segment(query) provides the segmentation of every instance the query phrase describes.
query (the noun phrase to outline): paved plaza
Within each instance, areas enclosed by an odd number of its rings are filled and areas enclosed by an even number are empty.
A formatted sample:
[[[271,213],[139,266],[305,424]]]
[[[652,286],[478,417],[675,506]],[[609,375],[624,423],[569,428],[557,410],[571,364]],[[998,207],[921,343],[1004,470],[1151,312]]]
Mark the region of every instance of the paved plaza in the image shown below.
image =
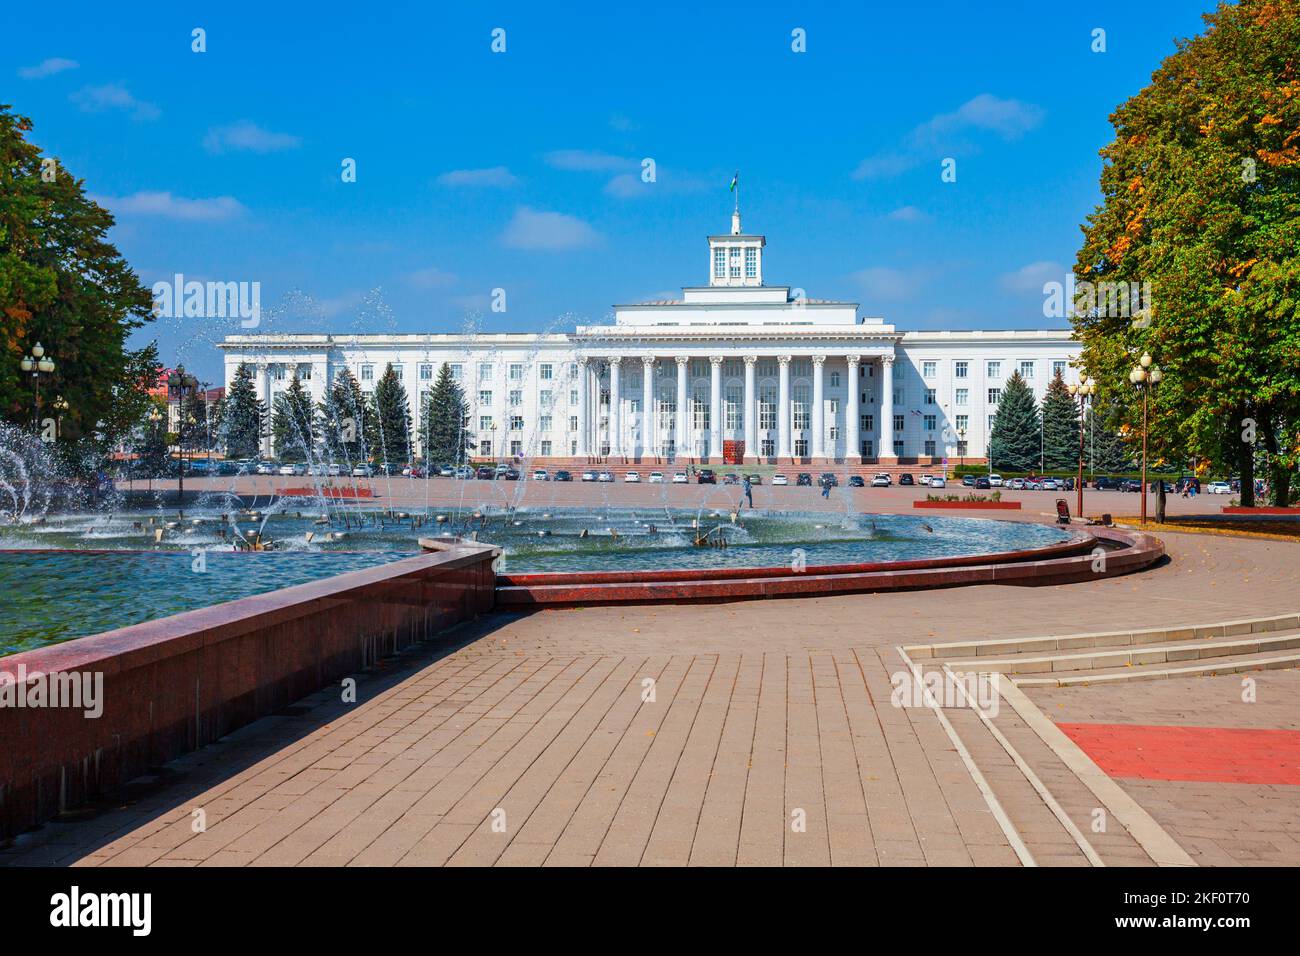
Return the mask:
[[[1020,710],[1005,706],[987,722],[968,707],[893,706],[896,675],[907,673],[899,646],[1187,625],[1297,611],[1300,544],[1171,533],[1168,562],[1139,575],[1047,588],[968,587],[949,590],[723,604],[578,608],[523,616],[492,615],[387,662],[360,680],[355,705],[326,690],[167,766],[94,813],[54,822],[0,850],[0,863],[21,864],[204,866],[239,865],[1005,865],[1300,864],[1300,786],[1260,781],[1221,744],[1224,730],[1279,733],[1288,746],[1300,736],[1300,679],[1294,669],[1026,691],[1031,708],[1079,735],[1095,763],[1083,773],[1045,740]],[[1108,777],[1102,770],[1120,749],[1141,746],[1176,727],[1209,728],[1220,734],[1193,759],[1165,755],[1197,780]],[[1253,702],[1243,700],[1243,678],[1253,680]],[[1105,492],[1107,502],[1137,498]]]

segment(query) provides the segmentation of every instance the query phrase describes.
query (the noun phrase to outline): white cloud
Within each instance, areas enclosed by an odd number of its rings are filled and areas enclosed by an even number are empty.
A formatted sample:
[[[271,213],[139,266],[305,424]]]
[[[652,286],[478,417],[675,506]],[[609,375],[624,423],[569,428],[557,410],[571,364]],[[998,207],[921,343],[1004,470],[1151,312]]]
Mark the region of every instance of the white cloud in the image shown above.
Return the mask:
[[[164,191],[141,191],[125,197],[92,196],[93,201],[119,215],[149,216],[184,221],[198,221],[209,222],[227,220],[243,215],[247,210],[238,200],[228,196],[208,198],[188,198],[176,196]]]
[[[929,221],[931,216],[915,206],[909,205],[893,210],[887,215],[888,220],[913,223]]]
[[[41,63],[34,66],[20,68],[17,72],[20,77],[28,80],[45,78],[64,71],[77,68],[79,64],[75,61],[67,58],[54,57],[45,59]]]
[[[509,187],[518,184],[518,179],[505,165],[487,168],[451,170],[438,176],[437,182],[442,185],[456,187]]]
[[[408,283],[418,288],[427,289],[446,287],[456,283],[457,278],[454,274],[446,272],[435,267],[428,267],[407,274],[405,278]]]
[[[1053,261],[1038,261],[1028,264],[1013,272],[1004,274],[999,277],[999,283],[1004,290],[1020,293],[1043,293],[1044,285],[1050,281],[1065,282],[1070,270],[1060,263]]]
[[[604,189],[605,194],[619,198],[640,198],[649,196],[656,184],[644,183],[640,176],[630,173],[625,173],[617,176],[608,182]]]
[[[544,159],[553,168],[570,171],[607,172],[620,172],[639,165],[636,160],[597,151],[571,149],[554,151],[545,154]]]
[[[209,129],[203,141],[204,148],[212,154],[236,151],[245,151],[259,153],[267,153],[296,148],[301,144],[300,138],[294,135],[270,131],[248,120],[241,120],[232,124]]]
[[[69,98],[85,112],[103,112],[113,110],[131,111],[136,120],[156,120],[162,113],[155,104],[138,100],[120,83],[97,86],[87,86],[71,94]]]
[[[525,206],[518,209],[502,235],[502,242],[509,247],[529,250],[560,251],[585,247],[599,243],[601,236],[589,225],[580,219],[561,213],[536,210]]]
[[[888,149],[862,160],[853,173],[855,180],[892,177],[932,159],[938,159],[944,152],[975,151],[978,146],[969,138],[972,133],[990,133],[1005,141],[1012,141],[1037,127],[1045,114],[1041,107],[1013,99],[1002,99],[987,93],[982,93],[965,102],[954,111],[937,115],[913,128],[903,139],[899,147]]]

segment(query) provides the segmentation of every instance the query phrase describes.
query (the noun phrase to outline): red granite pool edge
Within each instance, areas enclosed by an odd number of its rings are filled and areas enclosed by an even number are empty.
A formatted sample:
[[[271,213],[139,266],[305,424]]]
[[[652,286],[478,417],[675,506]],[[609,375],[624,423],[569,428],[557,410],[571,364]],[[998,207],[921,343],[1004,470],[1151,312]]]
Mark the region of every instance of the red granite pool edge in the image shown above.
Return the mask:
[[[637,570],[613,572],[534,573],[497,575],[497,587],[653,582],[674,581],[710,581],[790,576],[792,570],[788,566],[697,569]],[[925,570],[940,567],[961,567],[988,564],[994,556],[1001,563],[1011,563],[1044,560],[1089,552],[1097,545],[1097,539],[1088,533],[1073,540],[1039,548],[999,553],[995,556],[983,554],[883,562],[871,562],[812,566],[805,572],[820,575],[856,574],[879,571]]]
[[[1099,528],[1092,530],[1095,538],[1118,547],[1104,552],[1104,557],[1091,552],[1026,561],[1002,562],[985,556],[983,564],[951,565],[938,558],[930,567],[827,574],[815,566],[800,574],[781,567],[772,575],[726,578],[623,581],[604,583],[587,581],[584,575],[556,575],[553,583],[522,586],[498,586],[496,593],[497,608],[518,610],[615,604],[714,602],[958,587],[979,584],[1038,586],[1072,583],[1132,573],[1156,563],[1165,553],[1162,541],[1144,532]]]
[[[943,501],[917,500],[912,502],[912,507],[918,509],[961,510],[1021,510],[1022,502],[1018,501]]]
[[[0,658],[0,674],[14,681],[22,670],[29,690],[45,675],[102,675],[103,714],[91,719],[79,708],[0,706],[0,836],[13,834],[105,793],[182,753],[198,748],[368,666],[377,659],[493,608],[495,548],[479,546],[426,554]]]

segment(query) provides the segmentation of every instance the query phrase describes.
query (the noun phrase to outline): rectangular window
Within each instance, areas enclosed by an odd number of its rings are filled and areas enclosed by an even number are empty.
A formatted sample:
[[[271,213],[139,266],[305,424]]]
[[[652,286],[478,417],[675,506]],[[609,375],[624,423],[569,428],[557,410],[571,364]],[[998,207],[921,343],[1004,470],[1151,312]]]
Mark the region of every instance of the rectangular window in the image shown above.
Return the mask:
[[[553,393],[549,390],[544,390],[539,393],[539,405],[543,408],[550,408],[553,404]]]
[[[519,363],[513,363],[508,366],[508,376],[511,381],[521,381],[523,378],[523,365]]]
[[[741,428],[741,411],[743,392],[741,386],[733,386],[726,387],[724,401],[726,428],[734,431]]]
[[[491,390],[480,390],[478,400],[480,405],[492,405],[493,395]]]
[[[516,458],[521,457],[523,452],[522,441],[520,440],[511,440],[510,445],[510,455]]]
[[[958,406],[968,406],[969,390],[964,388],[955,390],[955,404]]]
[[[391,365],[389,366],[392,370],[396,379],[399,381],[403,381],[403,365]]]
[[[518,407],[522,405],[522,390],[516,389],[509,390],[509,405],[512,407]]]
[[[809,443],[807,439],[799,438],[794,440],[794,456],[800,458],[807,457],[809,453],[808,448]]]
[[[1001,379],[1001,361],[988,361],[986,367],[987,377],[990,379]]]
[[[758,400],[759,412],[759,429],[770,430],[777,428],[777,416],[776,409],[778,394],[769,388],[760,391]]]
[[[924,444],[924,454],[929,457],[934,457],[936,454],[936,444],[934,440],[926,440]]]
[[[1019,363],[1020,373],[1021,377],[1026,380],[1032,380],[1034,377],[1035,362],[1031,360],[1023,360]]]
[[[807,430],[810,426],[810,399],[808,386],[796,386],[792,391],[792,426],[794,430]]]
[[[578,420],[578,416],[574,415],[569,417],[569,422],[568,431],[575,432],[579,430]]]
[[[372,365],[364,365],[360,367],[360,381],[365,382],[374,381],[374,369]],[[280,374],[278,377],[282,377],[282,370]]]
[[[740,247],[730,247],[730,255],[729,278],[740,278],[741,274],[741,252]]]
[[[716,278],[724,278],[726,274],[726,253],[724,247],[715,247],[714,254],[714,274]]]
[[[488,415],[483,415],[479,417],[479,430],[490,430],[492,425],[492,416]]]
[[[745,274],[747,278],[757,278],[757,250],[751,247],[745,249]]]
[[[861,455],[868,458],[874,457],[874,440],[870,439],[861,440]]]
[[[553,365],[549,363],[544,363],[539,366],[539,378],[543,381],[550,381],[553,377]]]
[[[959,432],[964,431],[968,428],[969,416],[967,415],[956,415],[955,420],[956,430]]]
[[[874,415],[870,414],[860,415],[860,425],[861,431],[868,432],[874,431]]]
[[[1001,388],[988,388],[988,404],[995,405],[999,403],[1001,394]]]
[[[479,363],[479,381],[488,381],[492,379],[494,374],[494,367],[492,363]]]
[[[922,364],[922,370],[923,378],[928,379],[934,378],[937,373],[937,361],[924,361]]]
[[[516,415],[512,415],[510,418],[510,429],[513,431],[519,431],[524,429],[524,420],[522,416]]]
[[[840,384],[840,373],[837,371],[831,371],[829,378],[829,383],[831,387],[838,388]]]
[[[480,442],[480,456],[488,458],[492,457],[492,440],[485,439]]]
[[[454,363],[449,365],[449,373],[452,380],[458,382],[462,381],[463,375],[463,365],[459,363]]]
[[[302,381],[310,381],[312,377],[312,368],[309,366],[302,366],[299,370],[298,378]]]
[[[543,415],[539,417],[539,423],[538,427],[541,432],[550,432],[552,429],[552,416],[548,415]]]
[[[926,405],[934,405],[936,401],[936,392],[934,388],[926,389],[925,399],[924,401]]]
[[[1065,374],[1067,365],[1066,361],[1053,361],[1053,377],[1059,375],[1063,377]]]
[[[926,431],[934,431],[937,423],[937,417],[933,414],[924,416],[924,427]]]
[[[575,405],[579,404],[579,393],[577,389],[571,389],[569,392],[569,405]]]
[[[422,381],[428,381],[433,379],[433,368],[432,364],[425,363],[419,365],[419,379]]]
[[[893,428],[896,433],[904,431],[906,424],[904,415],[893,415]]]
[[[549,440],[543,440],[541,443],[541,455],[544,457],[550,457],[552,453],[552,442]]]
[[[954,364],[954,377],[956,378],[963,379],[968,377],[969,362],[965,361],[956,361]]]

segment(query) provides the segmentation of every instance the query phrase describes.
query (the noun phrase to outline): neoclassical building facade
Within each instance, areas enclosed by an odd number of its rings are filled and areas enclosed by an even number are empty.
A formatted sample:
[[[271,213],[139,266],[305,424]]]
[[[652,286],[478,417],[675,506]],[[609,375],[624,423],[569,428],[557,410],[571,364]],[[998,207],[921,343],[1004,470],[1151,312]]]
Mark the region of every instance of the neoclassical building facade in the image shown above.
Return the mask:
[[[240,363],[249,363],[268,408],[296,374],[318,402],[341,369],[347,369],[368,392],[390,364],[406,386],[419,448],[423,392],[431,388],[444,363],[463,387],[470,410],[469,424],[478,457],[584,461],[831,462],[894,464],[984,458],[1002,387],[1017,371],[1040,397],[1057,371],[1073,382],[1079,348],[1068,330],[900,332],[877,317],[859,317],[857,303],[808,298],[800,288],[764,283],[764,236],[743,233],[738,211],[728,234],[709,236],[708,285],[686,287],[677,299],[614,306],[614,324],[580,326],[568,334],[233,335],[222,341],[227,389]]]

